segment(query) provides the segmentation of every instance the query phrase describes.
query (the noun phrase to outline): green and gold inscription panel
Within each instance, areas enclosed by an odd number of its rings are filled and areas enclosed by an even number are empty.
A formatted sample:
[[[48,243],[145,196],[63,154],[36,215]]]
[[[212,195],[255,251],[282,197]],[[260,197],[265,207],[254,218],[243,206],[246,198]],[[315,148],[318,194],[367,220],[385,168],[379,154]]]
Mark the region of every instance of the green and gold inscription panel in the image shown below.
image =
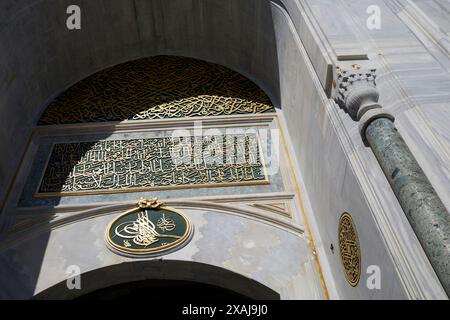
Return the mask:
[[[156,137],[126,140],[106,140],[91,142],[75,142],[54,144],[35,197],[147,191],[147,190],[204,187],[216,187],[265,184],[269,183],[265,168],[259,137],[256,133],[222,134],[214,136],[164,137]]]

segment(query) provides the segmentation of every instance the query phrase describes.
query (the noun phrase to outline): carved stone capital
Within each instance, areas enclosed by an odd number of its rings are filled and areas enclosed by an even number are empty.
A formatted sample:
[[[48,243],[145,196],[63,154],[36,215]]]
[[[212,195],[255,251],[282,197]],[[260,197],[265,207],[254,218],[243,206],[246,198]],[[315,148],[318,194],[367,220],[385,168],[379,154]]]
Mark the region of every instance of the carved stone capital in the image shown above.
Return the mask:
[[[344,109],[353,119],[359,121],[364,114],[369,110],[382,107],[378,104],[379,94],[376,85],[376,69],[364,70],[345,70],[338,68],[337,70],[336,97],[336,101],[340,107]]]
[[[379,98],[379,93],[376,87],[376,69],[360,70],[356,68],[348,70],[345,70],[338,67],[337,72],[335,99],[338,105],[346,111],[354,120],[359,122],[360,135],[367,146],[367,140],[365,134],[365,130],[371,122],[378,118],[387,118],[394,122],[395,120],[394,116],[382,109],[382,105],[378,104]]]

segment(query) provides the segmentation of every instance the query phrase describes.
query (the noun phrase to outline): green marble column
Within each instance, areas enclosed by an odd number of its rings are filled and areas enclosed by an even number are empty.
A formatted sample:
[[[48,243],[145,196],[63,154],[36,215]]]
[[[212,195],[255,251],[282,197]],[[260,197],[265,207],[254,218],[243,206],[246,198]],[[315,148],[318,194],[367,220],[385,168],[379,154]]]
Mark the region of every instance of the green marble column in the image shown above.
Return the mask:
[[[365,130],[365,136],[408,219],[443,286],[450,297],[450,215],[408,147],[397,130],[392,120],[385,118],[379,118],[372,121]]]
[[[448,296],[450,296],[450,215],[412,153],[394,125],[394,116],[384,110],[379,103],[379,94],[376,83],[376,69],[360,70],[356,67],[352,70],[345,70],[337,68],[337,84],[335,99],[339,106],[345,110],[354,120],[359,122],[361,136],[365,144],[371,147],[417,237],[442,284]]]

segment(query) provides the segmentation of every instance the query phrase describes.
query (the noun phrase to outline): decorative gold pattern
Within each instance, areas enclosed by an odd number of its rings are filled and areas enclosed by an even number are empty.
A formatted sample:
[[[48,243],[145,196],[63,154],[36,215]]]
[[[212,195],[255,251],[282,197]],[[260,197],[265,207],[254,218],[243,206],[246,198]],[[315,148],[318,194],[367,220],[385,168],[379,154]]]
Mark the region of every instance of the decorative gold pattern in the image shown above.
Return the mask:
[[[339,223],[339,228],[338,232],[339,240],[339,250],[346,277],[347,280],[352,287],[356,287],[359,283],[361,272],[361,260],[360,247],[357,232],[351,216],[347,213],[343,213],[341,217]]]
[[[180,246],[188,240],[192,234],[193,229],[188,217],[179,211],[165,206],[156,199],[147,200],[141,199],[138,203],[137,207],[127,211],[116,218],[109,224],[106,233],[106,242],[111,249],[116,252],[134,256],[140,256],[152,254],[163,253]]]
[[[153,190],[163,187],[167,189],[180,187],[219,186],[250,184],[268,184],[268,178],[265,171],[261,147],[256,133],[228,134],[214,136],[194,136],[183,141],[176,137],[162,137],[128,140],[109,140],[94,142],[84,142],[55,144],[37,194],[35,196],[77,195],[87,193],[114,193],[120,191],[131,192]]]
[[[273,112],[274,108],[266,94],[252,82],[238,73],[222,66],[191,58],[168,56],[156,56],[125,63],[99,72],[79,82],[63,93],[50,104],[40,120],[38,125],[44,125],[112,121],[153,119],[212,116]]]
[[[142,209],[156,209],[162,205],[162,203],[158,201],[158,199],[157,198],[149,199],[145,199],[141,198],[138,202],[138,207]]]

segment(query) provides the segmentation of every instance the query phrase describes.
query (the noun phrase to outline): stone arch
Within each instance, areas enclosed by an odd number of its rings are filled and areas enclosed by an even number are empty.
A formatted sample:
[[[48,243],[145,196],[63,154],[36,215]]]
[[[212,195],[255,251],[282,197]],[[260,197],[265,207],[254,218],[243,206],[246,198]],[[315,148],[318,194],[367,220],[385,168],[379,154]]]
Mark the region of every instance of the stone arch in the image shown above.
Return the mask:
[[[246,277],[226,269],[203,263],[174,260],[150,260],[146,261],[140,261],[126,262],[97,269],[81,274],[81,290],[68,290],[65,280],[35,295],[33,299],[74,299],[101,289],[131,282],[150,280],[173,280],[188,281],[213,286],[234,292],[240,295],[257,300],[276,300],[280,299],[280,295],[273,290],[255,280]]]

